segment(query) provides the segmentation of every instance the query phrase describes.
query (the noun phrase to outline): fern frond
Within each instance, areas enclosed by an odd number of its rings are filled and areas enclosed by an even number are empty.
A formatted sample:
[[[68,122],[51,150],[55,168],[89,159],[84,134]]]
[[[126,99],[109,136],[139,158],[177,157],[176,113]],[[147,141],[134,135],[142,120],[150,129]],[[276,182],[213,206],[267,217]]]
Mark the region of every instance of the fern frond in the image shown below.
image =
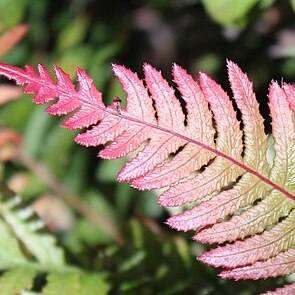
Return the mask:
[[[39,263],[54,266],[64,266],[64,255],[62,249],[56,246],[56,241],[51,235],[45,234],[41,234],[37,231],[40,227],[43,227],[41,220],[37,220],[29,221],[33,214],[33,211],[31,207],[25,207],[21,206],[21,198],[6,189],[4,183],[0,183],[0,229],[2,228],[1,237],[6,237],[2,250],[5,246],[11,252],[11,256],[7,256],[7,254],[0,260],[0,265],[3,269],[4,263],[17,263],[30,262],[22,253],[20,249],[20,245],[24,246],[26,249]],[[7,247],[7,242],[9,242],[10,247]],[[5,253],[4,250],[0,255]]]
[[[104,277],[100,274],[89,274],[65,264],[63,250],[57,246],[53,236],[39,232],[41,221],[36,218],[32,218],[33,210],[29,207],[23,207],[20,197],[8,190],[4,183],[0,183],[0,269],[3,273],[0,277],[0,295],[7,295],[24,294],[21,292],[32,290],[35,280],[41,273],[46,275],[46,283],[42,290],[42,294],[60,294],[71,295],[92,294],[91,289],[96,294],[108,294],[109,286]],[[96,280],[97,285],[94,285],[94,280]]]
[[[113,70],[126,93],[127,107],[118,107],[118,100],[114,99],[111,105],[107,106],[103,102],[101,93],[95,89],[92,79],[81,69],[77,69],[78,91],[67,75],[59,67],[55,67],[56,82],[52,78],[44,66],[38,65],[38,74],[30,65],[22,69],[4,64],[0,65],[0,74],[16,81],[17,84],[26,85],[23,92],[35,94],[33,102],[42,104],[54,101],[45,111],[54,115],[70,114],[61,126],[73,129],[89,128],[85,132],[77,135],[75,141],[86,146],[108,145],[98,154],[103,158],[112,159],[124,156],[135,150],[137,154],[122,168],[118,175],[118,181],[127,181],[134,187],[143,190],[167,188],[159,198],[159,204],[166,206],[179,206],[190,203],[190,209],[168,219],[167,223],[178,231],[197,230],[194,239],[207,243],[216,243],[235,242],[220,247],[202,255],[200,259],[215,266],[222,266],[227,269],[220,274],[224,277],[239,279],[251,278],[255,279],[288,274],[294,271],[294,248],[295,168],[295,128],[294,124],[295,88],[286,83],[282,86],[275,82],[271,83],[269,91],[269,103],[275,154],[272,165],[267,161],[268,137],[264,132],[263,119],[259,112],[259,107],[250,81],[237,65],[228,60],[228,72],[234,101],[241,114],[241,121],[237,119],[236,111],[231,100],[224,90],[212,79],[202,72],[196,82],[186,71],[177,65],[172,66],[174,81],[184,101],[184,106],[178,101],[173,89],[157,70],[147,64],[144,65],[145,84],[136,74],[122,66],[114,65]]]
[[[63,290],[62,292],[66,294],[80,295],[79,294],[79,277],[78,273],[73,272],[71,273],[66,273],[62,274],[53,272],[47,276],[47,281],[48,283],[43,290],[42,294],[47,295],[54,295],[60,293],[62,289]]]
[[[224,278],[232,278],[237,280],[242,279],[256,279],[273,277],[282,276],[286,275],[295,271],[295,249],[290,249],[287,251],[283,252],[276,256],[267,260],[263,261],[259,261],[249,266],[242,267],[240,268],[236,268],[232,270],[226,270],[221,272],[220,276]]]
[[[263,232],[261,235],[255,235],[245,240],[235,242],[235,243],[214,249],[202,255],[199,259],[207,263],[216,267],[223,266],[221,267],[232,268],[253,263],[260,260],[264,260],[274,256],[283,251],[286,251],[294,245],[295,241],[294,227],[295,217],[295,212],[293,211],[285,220],[278,224],[268,231]]]
[[[4,273],[5,274],[0,277],[0,294],[5,295],[19,294],[23,290],[30,290],[33,285],[33,281],[37,273],[37,271],[36,270],[24,267],[20,267],[22,268],[15,268],[8,271]]]

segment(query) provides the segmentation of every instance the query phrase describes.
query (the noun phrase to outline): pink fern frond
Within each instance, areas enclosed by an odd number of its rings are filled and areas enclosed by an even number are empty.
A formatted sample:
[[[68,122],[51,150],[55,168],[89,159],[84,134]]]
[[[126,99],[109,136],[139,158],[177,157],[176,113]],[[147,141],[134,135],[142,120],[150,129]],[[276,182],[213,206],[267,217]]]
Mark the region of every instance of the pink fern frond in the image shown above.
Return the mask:
[[[293,211],[286,219],[275,226],[271,230],[263,232],[261,235],[255,235],[247,239],[235,242],[235,243],[216,248],[204,254],[199,258],[200,260],[216,267],[220,267],[233,268],[253,263],[260,260],[265,260],[276,255],[281,252],[287,250],[295,244],[295,230],[294,226],[295,218],[295,211]]]
[[[227,267],[220,275],[225,278],[242,279],[254,279],[272,277],[289,274],[295,270],[294,250],[295,204],[295,125],[294,117],[295,103],[295,87],[285,83],[281,86],[275,82],[271,83],[269,91],[269,105],[272,122],[272,135],[265,135],[263,121],[251,82],[236,64],[228,60],[227,66],[230,84],[233,94],[233,99],[208,75],[201,73],[197,82],[180,66],[174,64],[172,70],[173,80],[178,90],[178,95],[158,71],[149,64],[144,64],[144,81],[138,78],[137,74],[122,66],[113,65],[113,71],[126,94],[126,107],[121,106],[116,96],[108,107],[103,102],[101,92],[95,88],[92,78],[81,69],[77,70],[77,88],[59,66],[54,67],[55,79],[51,78],[49,71],[42,65],[38,65],[38,73],[31,65],[21,69],[10,65],[0,64],[0,74],[25,86],[24,92],[34,94],[33,101],[38,104],[52,103],[45,111],[53,115],[69,115],[61,126],[71,129],[87,129],[74,138],[77,143],[87,146],[107,145],[98,154],[105,159],[115,159],[134,152],[133,156],[119,172],[117,180],[129,182],[132,186],[142,190],[165,188],[157,202],[166,207],[181,206],[190,202],[190,209],[168,219],[169,226],[181,231],[196,230],[194,238],[200,242],[226,244],[201,255],[200,260],[212,265]],[[274,155],[270,162],[266,156],[273,150]],[[269,143],[268,138],[274,139],[273,147]],[[291,285],[284,290],[293,290]]]
[[[295,249],[289,249],[288,251],[280,253],[276,256],[264,261],[260,261],[248,266],[237,268],[230,270],[225,270],[220,273],[220,276],[223,278],[239,280],[244,279],[254,279],[252,280],[263,279],[273,277],[283,276],[291,273],[295,271]]]

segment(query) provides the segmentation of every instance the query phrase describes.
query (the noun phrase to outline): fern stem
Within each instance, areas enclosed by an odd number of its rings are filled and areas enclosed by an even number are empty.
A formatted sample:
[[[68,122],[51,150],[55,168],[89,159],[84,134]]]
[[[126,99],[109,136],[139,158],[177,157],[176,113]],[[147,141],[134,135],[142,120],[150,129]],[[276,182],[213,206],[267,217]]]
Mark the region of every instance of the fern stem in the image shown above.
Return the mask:
[[[132,117],[126,116],[126,112],[120,110],[120,114],[115,108],[115,110],[111,108],[105,106],[101,107],[97,104],[96,107],[114,116],[120,117],[120,119],[124,119],[130,121],[167,133],[191,143],[196,145],[213,153],[231,162],[245,171],[254,175],[262,181],[271,187],[277,190],[287,197],[294,201],[295,201],[295,195],[291,193],[287,190],[251,168],[236,160],[230,156],[222,152],[203,143],[171,130]],[[25,72],[20,72],[18,68],[10,65],[0,64],[0,74],[7,77],[8,79],[12,79],[16,80],[18,84],[25,84],[29,81],[38,85],[54,90],[57,88],[37,78],[28,76]],[[90,108],[93,107],[86,99],[79,97],[80,101],[84,104],[89,106]],[[60,89],[59,88],[59,93],[64,93],[66,97],[69,94]],[[25,81],[18,81],[16,77],[20,77]]]
[[[236,160],[230,156],[216,149],[196,140],[176,132],[144,121],[132,117],[126,116],[124,113],[120,114],[120,118],[137,123],[142,125],[147,126],[172,135],[176,137],[180,138],[190,143],[194,144],[215,154],[231,162],[245,171],[254,175],[262,181],[271,187],[277,190],[287,197],[294,201],[295,201],[295,195],[291,193],[287,190],[253,169]],[[113,111],[108,108],[105,108],[105,112],[107,112],[115,116],[119,116],[116,112]]]
[[[76,210],[79,213],[84,216],[88,219],[96,226],[105,232],[115,240],[117,244],[122,245],[124,244],[124,239],[119,230],[113,222],[109,219],[107,215],[102,216],[95,211],[91,209],[88,205],[81,201],[76,195],[64,188],[45,166],[38,162],[20,149],[19,148],[16,156],[19,161],[25,166],[32,171],[49,187],[54,191]]]

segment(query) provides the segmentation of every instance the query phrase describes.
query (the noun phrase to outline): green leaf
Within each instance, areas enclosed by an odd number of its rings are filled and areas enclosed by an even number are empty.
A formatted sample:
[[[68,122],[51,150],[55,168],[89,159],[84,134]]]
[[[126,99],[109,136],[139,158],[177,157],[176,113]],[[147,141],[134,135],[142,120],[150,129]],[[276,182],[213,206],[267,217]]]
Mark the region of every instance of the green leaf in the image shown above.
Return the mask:
[[[0,3],[0,26],[3,26],[7,28],[12,27],[19,23],[24,15],[27,2],[26,0],[1,0]]]
[[[10,228],[11,232],[9,233],[4,231],[4,223],[0,229],[0,234],[1,232],[7,237],[8,235],[13,236],[23,244],[30,253],[34,255],[38,262],[42,264],[48,264],[54,266],[64,266],[64,258],[62,249],[55,245],[56,242],[54,237],[49,235],[37,233],[36,229],[40,227],[40,220],[28,222],[27,219],[32,216],[33,212],[31,207],[16,209],[15,206],[20,206],[21,198],[18,196],[14,196],[12,192],[7,189],[4,184],[0,183],[0,214]],[[17,246],[16,241],[11,238],[5,241],[7,248],[11,248],[14,254],[21,259],[20,262],[24,262],[24,258],[20,253],[19,249]],[[11,245],[6,242],[10,241]]]
[[[27,261],[25,257],[21,251],[16,238],[14,237],[6,224],[0,218],[0,237],[1,235],[0,244],[0,269],[3,269],[3,266],[8,264],[17,263],[24,263]]]
[[[128,271],[141,263],[142,263],[146,256],[146,254],[144,251],[140,250],[136,252],[130,257],[120,265],[119,271]]]
[[[55,295],[59,294],[68,295],[78,295],[79,293],[79,284],[80,286],[79,278],[79,274],[75,272],[70,273],[64,273],[52,272],[54,273],[50,273],[47,277],[47,284],[42,293],[42,295]]]
[[[14,232],[17,237],[36,258],[40,263],[45,264],[49,264],[53,265],[60,266],[64,265],[63,251],[55,245],[55,239],[49,235],[36,233],[33,228],[35,224],[29,223],[24,223],[18,215],[10,211],[8,205],[4,203],[0,203],[0,213],[4,218],[6,222],[10,225]],[[21,212],[25,213],[24,208],[23,211],[18,211],[21,215]]]
[[[295,0],[290,0],[290,3],[294,12],[295,12]]]
[[[39,154],[40,154],[40,151],[45,147],[43,146],[44,140],[44,132],[46,132],[50,130],[51,124],[54,120],[53,120],[49,118],[44,118],[44,116],[42,116],[43,110],[44,109],[36,107],[31,112],[30,118],[26,121],[28,122],[25,128],[25,135],[24,150],[31,155],[35,156]]]
[[[0,294],[3,295],[10,295],[19,294],[22,290],[29,289],[31,288],[33,284],[33,280],[36,273],[36,271],[32,269],[28,268],[15,268],[17,269],[10,270],[5,273],[0,279]]]
[[[37,226],[40,225],[40,221],[28,221],[32,216],[32,211],[31,207],[22,208],[21,199],[8,189],[4,183],[0,182],[0,270],[7,270],[0,278],[0,295],[31,294],[38,294],[31,290],[35,277],[41,273],[47,274],[47,279],[45,283],[41,281],[40,289],[44,285],[42,294],[48,295],[53,294],[76,295],[85,294],[107,294],[109,286],[105,281],[104,275],[97,273],[82,273],[80,269],[66,265],[64,261],[63,250],[55,245],[56,242],[54,236],[47,234],[42,234],[36,231]],[[37,261],[37,262],[32,261],[32,254]],[[21,248],[20,244],[26,246]]]
[[[58,49],[58,50],[62,51],[68,48],[76,46],[79,46],[83,41],[87,32],[88,24],[89,26],[89,21],[86,17],[79,15],[79,17],[78,17],[67,24],[67,26],[62,29],[58,37],[57,45]]]
[[[46,145],[42,147],[43,151],[42,150],[43,161],[48,168],[52,171],[55,176],[61,177],[65,172],[63,168],[68,163],[71,158],[71,150],[74,145],[71,139],[78,132],[74,132],[59,128],[58,129],[56,125],[50,132],[47,140],[46,141]]]
[[[22,131],[26,126],[27,125],[23,123],[29,121],[32,115],[32,113],[36,107],[31,104],[28,100],[22,99],[21,100],[21,96],[19,100],[12,101],[8,104],[4,106],[1,106],[0,111],[0,124],[4,127],[13,129],[17,131]],[[11,116],[11,114],[17,114],[17,116]]]
[[[81,278],[81,288],[79,294],[79,295],[83,295],[98,294],[103,295],[108,294],[108,290],[109,291],[111,286],[106,282],[102,275],[90,274],[88,275],[82,275]]]
[[[204,6],[207,12],[213,20],[222,25],[227,25],[232,24],[236,21],[244,17],[255,4],[259,2],[258,0],[245,0],[241,1],[233,0],[202,0]]]

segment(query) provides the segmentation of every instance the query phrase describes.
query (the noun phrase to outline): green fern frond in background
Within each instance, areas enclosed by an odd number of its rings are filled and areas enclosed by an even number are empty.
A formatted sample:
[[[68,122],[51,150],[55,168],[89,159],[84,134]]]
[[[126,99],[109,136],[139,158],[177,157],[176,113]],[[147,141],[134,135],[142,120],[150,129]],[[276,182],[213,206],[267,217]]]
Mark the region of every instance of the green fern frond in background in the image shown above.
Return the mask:
[[[68,266],[65,262],[63,249],[56,245],[56,240],[53,235],[45,233],[40,233],[38,230],[43,227],[43,222],[34,216],[33,209],[29,206],[24,206],[20,197],[9,190],[4,183],[0,182],[0,270],[3,272],[0,278],[0,295],[30,294],[25,292],[35,288],[40,289],[40,293],[31,293],[34,294],[51,295],[62,294],[66,295],[99,294],[107,294],[109,286],[102,274],[96,273],[89,274],[77,268]]]

